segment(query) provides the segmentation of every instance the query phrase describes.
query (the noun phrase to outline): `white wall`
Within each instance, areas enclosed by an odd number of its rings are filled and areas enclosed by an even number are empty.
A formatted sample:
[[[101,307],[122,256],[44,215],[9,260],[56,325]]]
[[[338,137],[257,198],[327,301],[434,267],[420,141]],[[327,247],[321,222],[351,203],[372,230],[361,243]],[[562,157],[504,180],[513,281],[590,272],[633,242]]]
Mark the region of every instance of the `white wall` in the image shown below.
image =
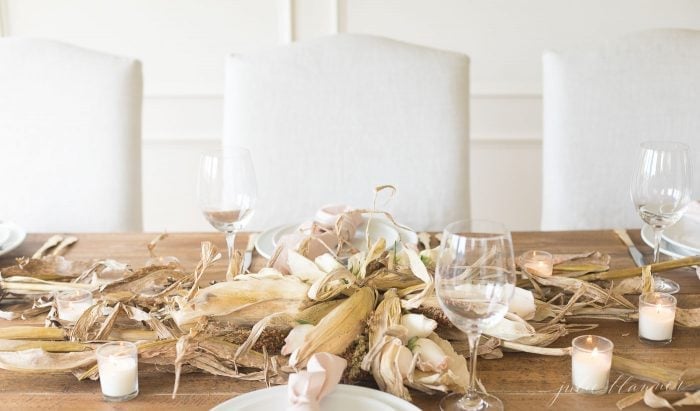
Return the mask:
[[[467,53],[471,57],[472,108],[472,216],[502,220],[514,230],[539,228],[541,184],[541,54],[544,49],[569,47],[596,41],[647,28],[676,27],[700,29],[700,0],[252,0],[0,0],[0,35],[48,37],[99,50],[139,58],[144,64],[145,95],[143,123],[144,225],[150,231],[210,230],[195,207],[195,178],[198,153],[216,145],[221,133],[224,56],[338,32],[370,33],[424,45]]]

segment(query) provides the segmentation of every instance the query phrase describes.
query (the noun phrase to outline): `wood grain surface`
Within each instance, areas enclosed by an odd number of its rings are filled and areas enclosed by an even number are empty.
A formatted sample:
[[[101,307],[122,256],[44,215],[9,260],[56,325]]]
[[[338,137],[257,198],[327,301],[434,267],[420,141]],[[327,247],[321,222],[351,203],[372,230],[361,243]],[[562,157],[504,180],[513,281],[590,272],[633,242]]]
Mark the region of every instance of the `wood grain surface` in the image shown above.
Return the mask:
[[[78,381],[69,374],[23,374],[0,370],[0,409],[35,409],[106,410],[110,409],[189,410],[208,409],[232,397],[264,387],[262,382],[243,382],[201,373],[183,374],[177,397],[170,399],[175,375],[143,368],[139,374],[140,395],[129,402],[115,404],[103,402],[98,381]],[[507,410],[571,410],[616,409],[615,403],[631,392],[640,390],[643,383],[612,373],[610,394],[595,396],[573,393],[570,388],[571,368],[569,357],[550,357],[520,353],[505,353],[504,358],[496,360],[479,360],[478,375],[487,389],[502,399]],[[700,367],[700,330],[675,327],[673,343],[659,348],[641,344],[637,338],[637,324],[614,321],[592,321],[600,324],[592,333],[608,337],[614,342],[617,355],[675,368]],[[532,249],[546,250],[555,253],[574,253],[597,250],[612,255],[611,269],[633,266],[633,262],[622,242],[610,231],[545,232],[512,233],[517,254]],[[110,258],[129,263],[136,267],[142,266],[149,257],[146,245],[156,234],[141,233],[137,234],[76,234],[80,241],[67,252],[66,257],[73,260]],[[175,255],[189,271],[198,262],[200,241],[212,240],[221,251],[225,250],[224,237],[218,233],[172,233],[155,249],[159,256]],[[681,269],[663,274],[681,283],[681,291],[677,296],[680,307],[700,307],[700,282],[693,269]],[[0,267],[11,265],[16,257],[31,255],[51,235],[47,234],[30,234],[21,246],[0,258]],[[411,390],[414,403],[423,410],[437,410],[441,395],[430,396]],[[207,273],[203,281],[224,278],[225,262],[220,262]],[[636,244],[648,256],[651,250],[643,244],[638,230],[629,232]],[[572,338],[580,334],[571,334],[559,339],[553,346],[569,346]],[[266,262],[257,255],[251,268],[255,271]],[[244,247],[248,236],[244,234],[237,237],[237,247]],[[670,399],[683,397],[679,391],[662,394]],[[0,326],[8,326],[9,322],[3,321]]]

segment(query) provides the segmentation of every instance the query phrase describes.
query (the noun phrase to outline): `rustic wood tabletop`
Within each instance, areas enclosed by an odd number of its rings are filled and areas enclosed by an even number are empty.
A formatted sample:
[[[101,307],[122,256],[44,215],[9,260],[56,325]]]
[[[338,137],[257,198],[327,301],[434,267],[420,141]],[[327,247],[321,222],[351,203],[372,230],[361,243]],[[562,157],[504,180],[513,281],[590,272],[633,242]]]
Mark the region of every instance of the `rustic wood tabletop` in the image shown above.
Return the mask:
[[[1,409],[89,409],[94,410],[117,409],[208,409],[237,395],[266,387],[263,382],[244,382],[202,373],[183,374],[176,398],[171,399],[175,375],[152,369],[139,371],[140,394],[133,400],[123,403],[107,403],[102,400],[99,381],[78,381],[71,374],[23,374],[0,369]],[[645,383],[614,372],[611,376],[609,394],[593,396],[574,393],[571,389],[571,366],[569,357],[552,357],[507,351],[502,359],[479,361],[479,377],[487,389],[502,399],[507,410],[565,409],[570,410],[617,409],[615,403],[631,393],[642,390]],[[605,336],[614,342],[616,355],[674,368],[700,367],[700,330],[676,327],[672,344],[661,347],[651,347],[640,342],[637,337],[637,323],[631,322],[587,320],[581,323],[599,323],[593,334]],[[555,253],[576,253],[584,251],[600,251],[611,255],[611,269],[634,266],[626,247],[611,230],[601,231],[540,232],[512,233],[516,254],[532,249],[546,250]],[[140,267],[148,258],[147,245],[156,234],[140,233],[136,234],[77,234],[79,241],[66,253],[66,258],[74,260],[110,258]],[[159,256],[177,256],[187,270],[193,269],[198,261],[201,241],[210,240],[221,250],[226,250],[223,234],[212,233],[172,233],[157,246]],[[687,268],[664,273],[666,277],[676,280],[682,287],[678,296],[678,307],[700,307],[700,282],[694,270]],[[0,267],[11,265],[16,257],[32,255],[50,235],[46,234],[30,234],[21,246],[0,258]],[[423,410],[437,410],[441,395],[427,395],[411,390],[414,403]],[[221,262],[212,268],[202,279],[206,282],[224,277],[225,263]],[[629,234],[647,256],[652,251],[641,241],[639,231],[632,230]],[[565,348],[578,333],[561,337],[553,346]],[[251,268],[253,272],[266,263],[262,257],[256,255]],[[246,247],[247,233],[237,237],[237,248]],[[683,392],[665,392],[664,397],[675,399],[682,397]],[[16,325],[17,322],[0,321],[0,326]]]

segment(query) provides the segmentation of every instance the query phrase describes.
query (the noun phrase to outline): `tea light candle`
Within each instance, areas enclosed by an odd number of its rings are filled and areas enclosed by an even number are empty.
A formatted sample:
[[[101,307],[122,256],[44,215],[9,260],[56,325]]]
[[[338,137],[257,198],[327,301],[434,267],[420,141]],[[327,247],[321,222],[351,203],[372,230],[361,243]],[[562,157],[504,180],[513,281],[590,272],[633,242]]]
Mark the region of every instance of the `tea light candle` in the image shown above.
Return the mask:
[[[653,292],[642,294],[639,299],[639,337],[640,341],[652,344],[666,344],[671,343],[675,318],[676,306],[676,301],[675,297],[666,293]]]
[[[612,353],[614,345],[611,341],[603,337],[590,335],[576,337],[572,342],[572,386],[579,392],[594,394],[603,394],[607,391],[609,375],[612,363]]]
[[[532,250],[527,252],[522,255],[522,266],[523,270],[532,275],[543,276],[551,276],[553,269],[553,258],[551,254],[545,251]]]
[[[106,401],[124,401],[134,398],[138,393],[138,372],[137,349],[135,344],[128,342],[115,342],[105,344],[97,349],[96,353],[98,362],[99,376],[103,396]]]
[[[85,311],[93,305],[93,301],[91,292],[84,290],[72,290],[60,292],[55,298],[57,306],[59,319],[66,321],[76,322],[82,315]]]

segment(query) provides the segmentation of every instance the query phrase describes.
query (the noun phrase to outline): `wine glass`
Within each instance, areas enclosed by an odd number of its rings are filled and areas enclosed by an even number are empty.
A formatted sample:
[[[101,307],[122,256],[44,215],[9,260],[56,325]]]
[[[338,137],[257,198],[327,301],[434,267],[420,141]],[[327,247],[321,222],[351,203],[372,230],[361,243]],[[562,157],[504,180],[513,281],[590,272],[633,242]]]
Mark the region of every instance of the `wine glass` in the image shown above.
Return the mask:
[[[688,146],[682,143],[670,141],[649,141],[641,143],[641,153],[637,169],[632,180],[630,191],[634,205],[643,221],[653,229],[653,243],[654,247],[653,262],[658,262],[660,243],[663,230],[679,221],[691,200],[691,169]],[[675,281],[664,278],[655,278],[655,290],[660,292],[675,293],[681,289]]]
[[[229,281],[234,275],[234,269],[232,260],[236,233],[244,227],[253,215],[257,192],[255,173],[250,153],[247,149],[238,147],[230,147],[220,151],[204,154],[200,157],[200,165],[198,181],[198,197],[199,205],[205,217],[214,228],[225,233],[228,251],[229,263],[226,276]]]
[[[465,395],[454,393],[444,397],[440,404],[441,410],[503,410],[503,404],[497,397],[478,391],[475,384],[476,374],[477,351],[481,333],[501,320],[508,310],[508,304],[514,290],[515,278],[515,269],[512,243],[510,232],[500,223],[483,220],[462,220],[450,224],[444,229],[436,270],[436,291],[439,303],[446,315],[456,327],[467,334],[470,353],[470,372],[469,387]]]

